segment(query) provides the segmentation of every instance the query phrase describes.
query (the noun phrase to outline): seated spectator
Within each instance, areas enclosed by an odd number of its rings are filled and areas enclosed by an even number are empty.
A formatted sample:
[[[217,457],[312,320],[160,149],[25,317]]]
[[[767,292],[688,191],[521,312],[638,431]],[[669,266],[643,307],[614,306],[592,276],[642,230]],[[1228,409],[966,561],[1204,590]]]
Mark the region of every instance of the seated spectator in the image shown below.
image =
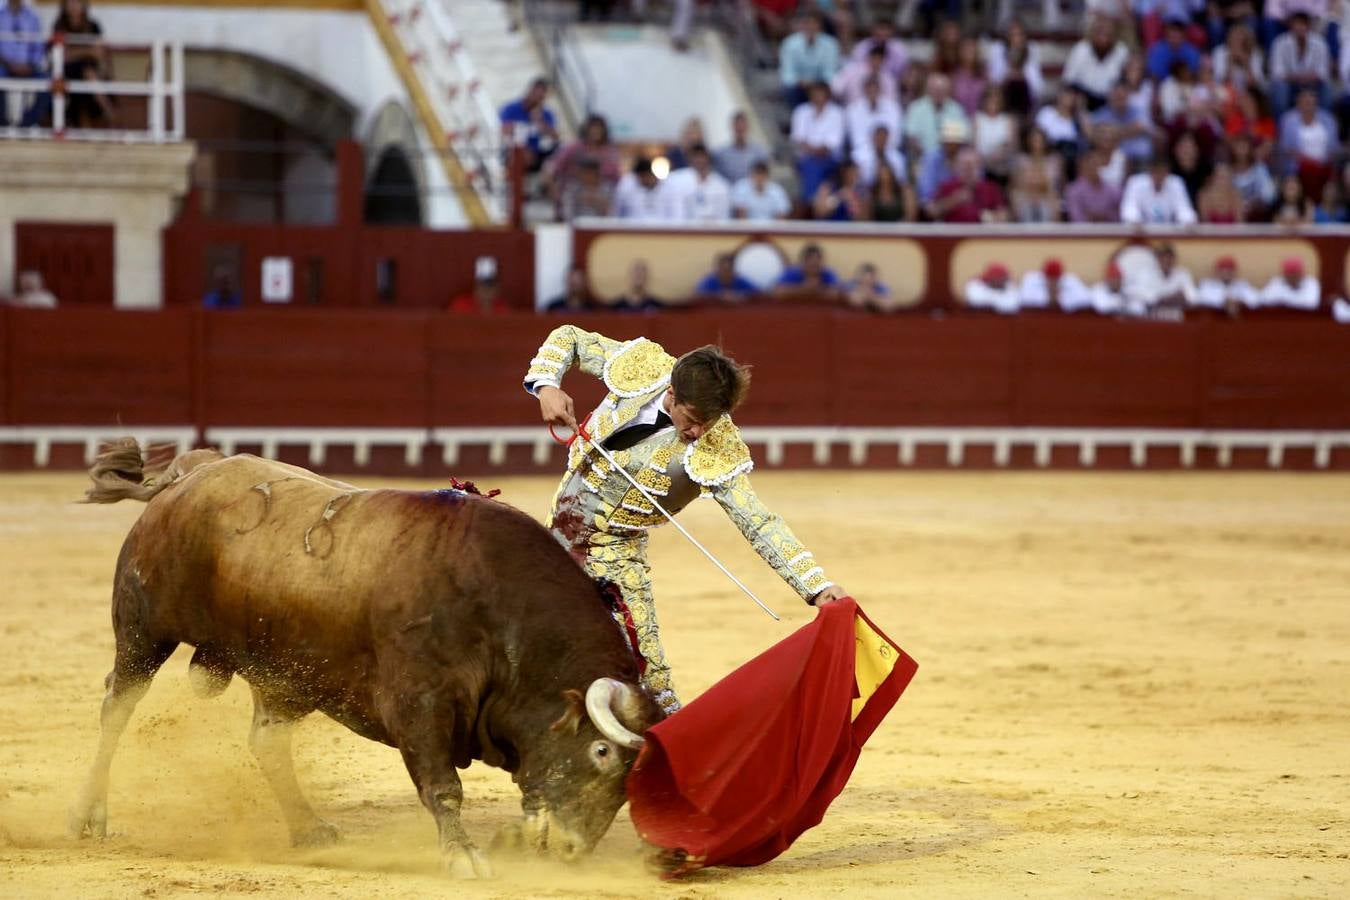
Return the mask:
[[[1120,80],[1130,53],[1124,42],[1117,39],[1116,26],[1112,20],[1104,17],[1095,17],[1089,22],[1085,36],[1072,47],[1066,60],[1061,78],[1063,83],[1073,88],[1084,96],[1087,109],[1092,112],[1106,104],[1108,94]]]
[[[1344,224],[1350,220],[1347,215],[1347,210],[1338,181],[1330,180],[1323,186],[1321,199],[1314,210],[1314,224],[1323,225],[1333,225]]]
[[[890,290],[880,279],[876,266],[871,263],[863,263],[857,269],[853,279],[844,286],[844,294],[846,303],[850,308],[881,313],[892,312],[895,308],[895,302]]]
[[[1091,138],[1090,149],[1100,154],[1102,163],[1099,171],[1102,181],[1118,191],[1122,191],[1125,179],[1130,170],[1130,166],[1120,145],[1117,130],[1110,125],[1097,125],[1090,134]]]
[[[1048,309],[1071,313],[1090,308],[1092,304],[1091,292],[1077,275],[1065,271],[1062,261],[1056,258],[1045,259],[1042,270],[1031,270],[1023,275],[1019,289],[1019,308],[1024,309]]]
[[[1157,91],[1159,115],[1162,122],[1170,126],[1177,119],[1183,116],[1192,106],[1197,89],[1197,73],[1183,62],[1177,61],[1166,79],[1162,81]]]
[[[540,171],[544,162],[557,148],[559,140],[554,113],[544,104],[550,86],[547,79],[535,78],[524,96],[503,106],[499,115],[503,128],[503,137],[507,143],[523,147],[525,152],[525,167],[528,174]]]
[[[649,289],[650,267],[644,259],[635,259],[630,267],[628,281],[624,291],[605,306],[608,311],[621,312],[649,312],[658,311],[665,307],[665,303],[651,294]]]
[[[749,11],[762,34],[774,44],[778,44],[792,32],[794,23],[792,17],[797,8],[797,0],[751,0]]]
[[[17,37],[0,39],[0,78],[19,79],[39,79],[45,76],[47,67],[46,44],[42,37],[42,23],[36,12],[20,0],[7,0],[0,8],[0,35],[32,35],[31,41]],[[42,91],[38,100],[21,113],[19,125],[24,128],[38,125],[49,111],[50,94]],[[9,125],[9,93],[0,90],[0,128]]]
[[[1162,242],[1155,247],[1155,254],[1158,265],[1159,279],[1154,286],[1150,296],[1144,298],[1150,317],[1177,322],[1183,318],[1185,308],[1194,304],[1196,296],[1196,286],[1191,272],[1186,268],[1177,264],[1175,250],[1171,242]]]
[[[837,274],[825,264],[823,251],[818,244],[808,243],[801,249],[798,264],[786,267],[772,293],[777,300],[790,302],[799,301],[813,302],[817,301],[834,302],[841,297],[841,286]]]
[[[912,222],[917,219],[918,203],[915,193],[908,183],[900,180],[896,169],[889,165],[884,164],[877,167],[871,194],[871,204],[873,221],[882,222]]]
[[[1329,106],[1330,96],[1328,84],[1331,76],[1329,47],[1322,35],[1312,30],[1311,18],[1306,11],[1296,10],[1287,19],[1288,31],[1276,38],[1270,49],[1270,96],[1275,115],[1281,115],[1290,108],[1296,94],[1305,89],[1314,90],[1319,107]]]
[[[617,147],[611,142],[607,123],[603,116],[590,115],[583,124],[578,138],[568,142],[548,161],[547,174],[551,192],[564,218],[569,218],[562,209],[564,201],[579,180],[587,163],[593,163],[596,176],[604,183],[604,193],[610,197],[621,175],[621,163]],[[603,207],[608,210],[609,202]]]
[[[1114,223],[1120,221],[1121,190],[1102,179],[1104,157],[1101,151],[1094,148],[1084,155],[1080,163],[1078,178],[1068,186],[1064,193],[1065,207],[1069,221],[1083,223]]]
[[[1234,182],[1232,168],[1226,163],[1219,163],[1214,169],[1209,179],[1199,193],[1197,199],[1197,209],[1200,222],[1208,224],[1232,224],[1244,222],[1245,211],[1243,199]]]
[[[1272,220],[1275,224],[1294,226],[1311,224],[1314,217],[1314,204],[1306,197],[1301,180],[1295,174],[1285,175],[1280,181],[1278,200],[1273,212]]]
[[[1008,207],[1002,191],[995,183],[984,177],[979,168],[978,158],[972,148],[964,148],[958,155],[955,162],[955,176],[940,185],[931,207],[932,218],[939,221],[953,223],[1008,222]]]
[[[582,217],[601,217],[609,215],[614,205],[615,189],[613,185],[602,178],[600,164],[596,159],[586,158],[580,163],[575,179],[568,184],[564,191],[561,202],[562,217],[566,222]]]
[[[1008,111],[1017,116],[1026,116],[1039,104],[1044,94],[1044,78],[1038,45],[1029,40],[1025,27],[1017,20],[1008,25],[1005,40],[993,42],[989,47],[987,59],[987,73],[990,83],[1001,86],[1004,96],[1004,104]]]
[[[1093,285],[1090,292],[1091,308],[1100,315],[1114,315],[1126,313],[1128,305],[1125,293],[1121,268],[1113,259],[1106,267],[1104,280]]]
[[[1157,101],[1155,83],[1150,77],[1143,57],[1136,53],[1127,60],[1122,78],[1123,83],[1127,89],[1129,107],[1136,117],[1150,122],[1154,119],[1157,109]]]
[[[599,306],[590,290],[585,270],[578,266],[573,266],[568,270],[563,293],[547,302],[544,307],[544,312],[553,314],[562,313],[579,313],[593,311]]]
[[[62,0],[59,14],[53,26],[53,35],[78,36],[77,41],[66,41],[63,77],[68,81],[80,80],[97,82],[108,79],[111,74],[111,58],[105,45],[96,39],[102,36],[102,29],[98,22],[89,17],[88,0]],[[105,94],[69,93],[66,108],[66,122],[69,127],[85,128],[109,124],[114,120],[114,109],[111,99]]]
[[[1233,182],[1242,200],[1243,221],[1265,221],[1276,199],[1277,189],[1274,179],[1266,165],[1255,157],[1251,138],[1245,135],[1238,135],[1230,140],[1229,145]]]
[[[1321,302],[1321,289],[1317,279],[1305,274],[1302,261],[1294,256],[1282,262],[1280,274],[1271,279],[1260,293],[1260,304],[1265,307],[1283,307],[1310,311],[1318,309]]]
[[[972,279],[965,284],[961,300],[966,306],[973,309],[986,310],[1004,314],[1015,314],[1020,308],[1019,289],[1011,281],[1008,268],[1003,264],[995,262],[989,264],[978,278]]]
[[[837,39],[823,32],[823,20],[819,12],[812,10],[798,16],[796,30],[779,45],[779,70],[787,101],[793,108],[805,102],[812,84],[819,82],[828,84],[840,67],[840,48]]]
[[[1232,88],[1237,93],[1245,92],[1249,87],[1265,88],[1267,81],[1264,56],[1250,27],[1244,23],[1238,22],[1229,26],[1223,45],[1213,51],[1213,66],[1216,79]]]
[[[690,149],[698,145],[706,146],[703,126],[699,117],[695,116],[687,119],[681,127],[678,142],[667,146],[665,153],[669,166],[668,172],[673,172],[690,166],[689,155]]]
[[[957,65],[951,72],[952,96],[962,107],[968,116],[973,115],[979,107],[981,97],[989,83],[980,54],[978,38],[968,34],[959,42]]]
[[[766,221],[785,219],[791,211],[792,205],[785,189],[769,178],[769,167],[767,161],[757,161],[752,165],[750,175],[736,183],[731,192],[730,201],[734,218],[755,221]]]
[[[1158,129],[1153,125],[1151,117],[1131,104],[1129,90],[1125,82],[1119,82],[1108,89],[1107,102],[1093,113],[1089,120],[1094,127],[1105,124],[1115,128],[1122,149],[1130,165],[1141,166],[1149,160],[1153,151],[1153,144],[1159,135]]]
[[[1237,316],[1241,310],[1255,307],[1259,301],[1257,293],[1247,280],[1239,277],[1237,264],[1234,256],[1227,255],[1217,258],[1212,276],[1200,280],[1194,296],[1194,306],[1225,312],[1231,316]]]
[[[242,298],[234,283],[233,275],[229,267],[222,265],[216,267],[213,273],[212,288],[203,296],[203,307],[209,309],[234,309],[242,306]]]
[[[882,97],[875,79],[870,79],[864,84],[862,96],[848,105],[845,111],[846,124],[850,145],[855,155],[861,148],[871,147],[874,131],[879,126],[884,126],[888,131],[888,145],[899,148],[902,132],[902,119],[900,105],[893,99]]]
[[[41,272],[34,270],[27,270],[19,273],[18,280],[18,291],[9,304],[16,307],[34,309],[55,309],[58,305],[57,299],[53,293],[46,288]]]
[[[1042,107],[1037,113],[1034,120],[1036,127],[1043,132],[1053,150],[1063,156],[1070,174],[1076,173],[1076,161],[1084,137],[1086,120],[1084,115],[1080,96],[1072,88],[1061,88],[1053,104]]]
[[[1061,192],[1063,185],[1063,158],[1051,152],[1045,134],[1037,127],[1028,128],[1024,138],[1023,150],[1014,163],[1009,189],[1012,212],[1015,221],[1026,223],[1039,223],[1060,221]]]
[[[858,42],[852,50],[850,61],[855,64],[864,63],[875,47],[883,48],[885,70],[892,80],[898,83],[908,64],[908,53],[903,42],[896,35],[895,21],[883,16],[876,18],[867,37]]]
[[[730,253],[720,253],[715,257],[713,270],[699,281],[694,292],[697,301],[732,306],[743,305],[758,292],[757,285],[735,272],[735,256]]]
[[[1306,88],[1299,93],[1295,108],[1286,112],[1280,119],[1279,146],[1284,161],[1283,169],[1298,174],[1307,193],[1314,197],[1320,196],[1321,188],[1332,174],[1331,164],[1340,151],[1336,123],[1330,114],[1318,107],[1316,92]]]
[[[1198,69],[1200,58],[1199,50],[1187,40],[1186,33],[1187,21],[1184,15],[1172,11],[1166,17],[1163,38],[1149,47],[1146,59],[1148,73],[1156,82],[1162,82],[1172,73],[1174,65],[1180,61],[1193,74]]]
[[[905,69],[897,84],[898,90],[897,101],[903,110],[907,110],[911,105],[923,96],[926,88],[929,71],[923,62],[917,60],[910,63]]]
[[[964,110],[950,95],[950,81],[947,76],[936,72],[928,75],[925,95],[912,103],[905,112],[904,126],[907,155],[911,158],[920,158],[938,146],[943,125],[958,126],[969,134],[969,120]]]
[[[661,189],[666,218],[674,221],[721,222],[731,219],[730,185],[713,169],[711,156],[703,145],[696,145],[689,150],[690,166],[673,172],[667,177]]]
[[[1013,116],[1005,111],[1002,90],[996,86],[988,86],[985,90],[980,109],[973,117],[973,144],[983,168],[993,178],[1005,182],[1010,175],[1013,159],[1017,149],[1017,135]]]
[[[665,218],[665,208],[662,193],[662,183],[653,172],[651,160],[646,157],[639,157],[634,163],[632,170],[620,179],[614,193],[613,216],[632,221],[657,221]]]
[[[821,183],[832,176],[842,154],[845,136],[845,124],[843,110],[830,100],[829,87],[825,82],[816,82],[810,89],[808,102],[797,106],[792,115],[790,137],[796,150],[796,159],[802,199],[809,203]]]
[[[475,263],[475,277],[472,290],[452,298],[446,308],[450,313],[490,315],[502,313],[508,310],[501,294],[496,261],[493,257],[484,256],[477,259]]]
[[[1231,138],[1240,135],[1249,137],[1253,142],[1258,158],[1267,158],[1276,141],[1278,129],[1261,89],[1253,86],[1235,96],[1233,106],[1224,114],[1223,125],[1224,133]]]
[[[878,96],[890,101],[895,101],[898,95],[898,84],[885,69],[885,49],[879,46],[874,48],[861,65],[850,63],[840,70],[831,81],[832,93],[846,105],[850,105],[863,97],[866,85],[870,82],[875,82]]]
[[[837,170],[834,178],[820,184],[812,203],[814,219],[825,221],[867,221],[871,219],[870,194],[867,187],[860,178],[857,166],[851,162],[844,162]]]
[[[729,143],[717,149],[714,154],[714,165],[718,173],[730,184],[734,184],[749,175],[751,166],[757,161],[770,159],[767,148],[749,139],[749,120],[746,112],[737,110],[731,118],[732,138]]]
[[[853,162],[857,165],[861,179],[865,185],[871,186],[875,184],[878,171],[882,166],[889,167],[898,178],[906,180],[907,168],[905,159],[893,142],[890,131],[886,125],[878,124],[870,135],[867,143],[854,148]]]
[[[1172,173],[1181,179],[1193,204],[1197,202],[1199,193],[1208,181],[1212,171],[1212,165],[1201,154],[1199,143],[1194,134],[1186,132],[1178,138],[1172,149]]]
[[[1197,216],[1182,179],[1170,172],[1169,162],[1165,154],[1158,152],[1150,163],[1148,171],[1128,177],[1123,191],[1121,205],[1121,222],[1135,224],[1171,224],[1188,225],[1197,222]]]
[[[941,134],[941,142],[920,160],[917,177],[918,198],[921,203],[928,204],[934,199],[940,186],[955,175],[955,161],[960,152],[968,146],[970,136],[968,128],[956,121],[951,121],[944,124]]]

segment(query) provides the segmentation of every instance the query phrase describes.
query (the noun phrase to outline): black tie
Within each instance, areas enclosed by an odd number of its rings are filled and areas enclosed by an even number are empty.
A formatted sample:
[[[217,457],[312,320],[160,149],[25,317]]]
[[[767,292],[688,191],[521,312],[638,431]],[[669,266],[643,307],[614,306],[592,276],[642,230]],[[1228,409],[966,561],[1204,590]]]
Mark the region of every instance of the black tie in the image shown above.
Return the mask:
[[[603,442],[603,446],[611,452],[629,449],[653,434],[671,425],[673,420],[663,411],[659,411],[655,423],[641,423],[629,426],[613,434]]]

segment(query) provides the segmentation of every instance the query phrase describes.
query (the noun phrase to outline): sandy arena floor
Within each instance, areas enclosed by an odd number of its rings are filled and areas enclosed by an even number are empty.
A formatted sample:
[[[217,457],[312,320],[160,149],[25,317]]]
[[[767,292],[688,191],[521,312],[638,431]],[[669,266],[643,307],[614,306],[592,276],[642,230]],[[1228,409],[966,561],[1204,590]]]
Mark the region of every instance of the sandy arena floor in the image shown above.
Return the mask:
[[[766,474],[755,477],[761,492],[884,629],[921,663],[916,681],[866,748],[852,782],[825,820],[782,858],[758,870],[715,870],[669,885],[644,874],[626,811],[586,864],[520,863],[489,884],[461,886],[438,875],[433,822],[421,809],[397,754],[315,715],[298,730],[296,755],[302,778],[318,810],[345,831],[345,842],[326,851],[292,851],[272,799],[246,747],[249,695],[238,679],[221,700],[198,700],[187,686],[185,649],[167,664],[133,720],[113,769],[109,841],[77,843],[64,836],[65,811],[93,753],[103,678],[113,658],[108,599],[114,556],[139,506],[75,507],[84,478],[68,474],[0,477],[0,896],[322,895],[327,897],[520,896],[792,897],[975,896],[1346,896],[1350,881],[1350,479],[1332,475]],[[786,617],[772,624],[669,530],[654,538],[654,569],[668,652],[686,698],[808,619],[810,613],[756,560],[714,504],[697,504],[683,520]],[[505,773],[476,766],[466,773],[466,826],[482,841],[518,810],[517,794]],[[488,479],[514,504],[542,513],[553,479]]]

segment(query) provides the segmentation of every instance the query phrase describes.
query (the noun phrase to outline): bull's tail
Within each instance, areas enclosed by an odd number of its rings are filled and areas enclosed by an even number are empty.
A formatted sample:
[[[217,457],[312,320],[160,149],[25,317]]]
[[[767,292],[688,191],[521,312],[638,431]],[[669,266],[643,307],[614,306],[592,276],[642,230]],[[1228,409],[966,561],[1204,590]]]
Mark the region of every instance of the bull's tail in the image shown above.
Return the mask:
[[[151,465],[148,460],[148,455],[134,438],[123,437],[104,445],[89,472],[93,485],[88,489],[82,503],[113,503],[126,499],[132,499],[147,502],[159,493],[198,465],[224,458],[216,450],[192,450],[179,455],[165,465]]]

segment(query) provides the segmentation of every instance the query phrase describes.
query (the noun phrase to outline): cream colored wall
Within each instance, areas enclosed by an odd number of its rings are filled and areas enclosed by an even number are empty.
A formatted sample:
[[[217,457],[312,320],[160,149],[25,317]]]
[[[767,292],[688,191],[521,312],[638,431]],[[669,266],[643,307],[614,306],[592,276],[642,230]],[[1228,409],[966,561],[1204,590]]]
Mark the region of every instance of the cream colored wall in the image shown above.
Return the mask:
[[[195,151],[193,144],[153,145],[124,145],[70,141],[0,141],[0,293],[11,294],[15,280],[15,223],[23,221],[73,223],[108,223],[114,225],[115,304],[127,308],[154,308],[162,305],[162,231],[171,221],[188,186],[188,170]]]

